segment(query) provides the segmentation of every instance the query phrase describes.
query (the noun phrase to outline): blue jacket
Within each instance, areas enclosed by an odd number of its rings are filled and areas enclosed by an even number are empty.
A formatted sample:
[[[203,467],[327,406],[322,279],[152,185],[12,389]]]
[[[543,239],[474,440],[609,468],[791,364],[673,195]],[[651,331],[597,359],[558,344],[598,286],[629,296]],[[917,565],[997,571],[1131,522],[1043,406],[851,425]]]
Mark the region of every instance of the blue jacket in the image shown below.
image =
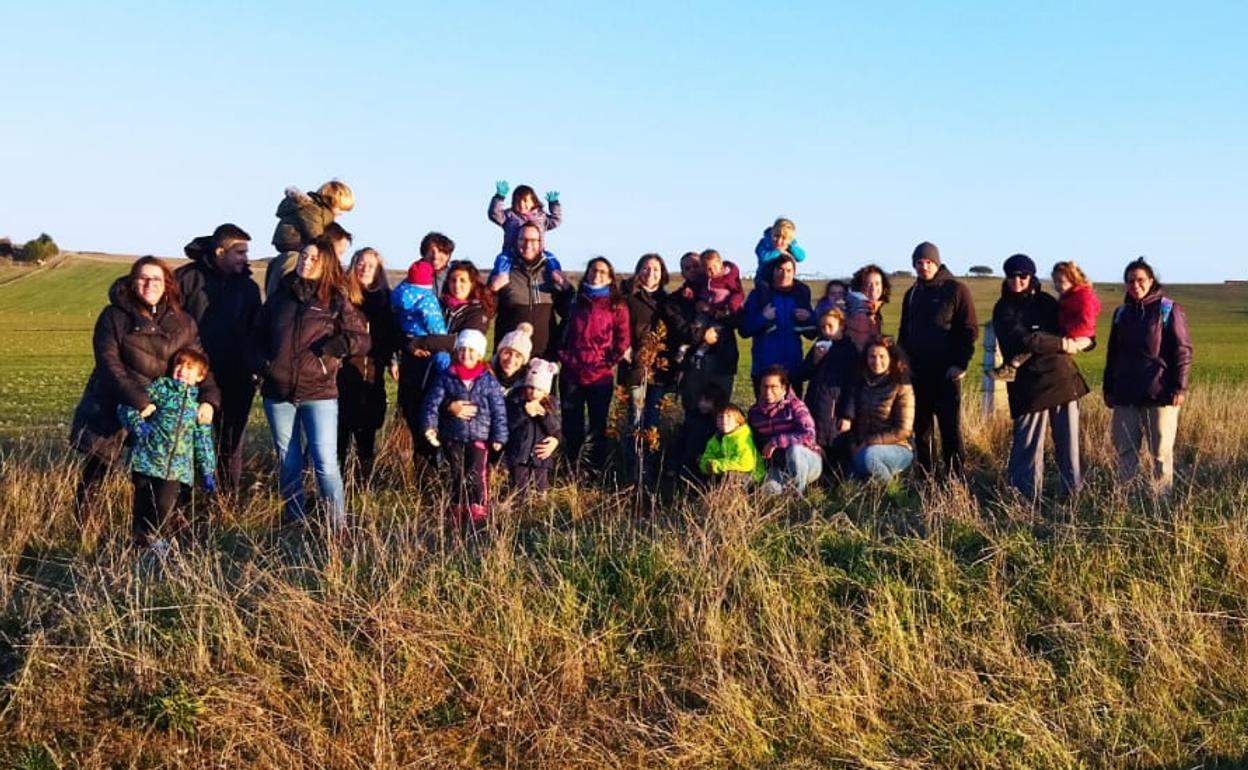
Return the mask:
[[[141,418],[137,409],[127,405],[118,406],[118,416],[123,425],[136,437],[130,456],[131,471],[155,478],[178,481],[183,484],[193,484],[196,463],[203,477],[214,474],[216,462],[211,424],[198,424],[198,387],[181,383],[169,377],[160,377],[147,388],[147,394],[157,411],[146,419]],[[147,435],[140,434],[145,423]]]
[[[391,293],[391,302],[397,324],[403,335],[410,338],[447,334],[447,328],[442,308],[432,288],[417,286],[404,280]],[[444,352],[436,352],[434,357],[438,370],[445,370],[450,363],[450,355]]]
[[[751,376],[756,377],[771,365],[782,365],[790,375],[796,372],[803,359],[801,334],[813,334],[815,321],[811,304],[811,294],[808,286],[796,279],[790,291],[779,291],[765,285],[755,288],[746,300],[739,329],[742,337],[753,337]],[[770,321],[763,316],[763,308],[772,303],[776,312],[775,321]],[[794,316],[798,309],[807,311],[810,319],[799,323]]]
[[[423,401],[420,426],[423,431],[435,426],[440,440],[465,443],[484,441],[506,444],[508,437],[507,411],[502,387],[492,372],[488,368],[470,382],[465,382],[451,369],[439,372]],[[462,420],[447,413],[443,407],[456,400],[468,401],[477,406],[477,414],[470,420]]]

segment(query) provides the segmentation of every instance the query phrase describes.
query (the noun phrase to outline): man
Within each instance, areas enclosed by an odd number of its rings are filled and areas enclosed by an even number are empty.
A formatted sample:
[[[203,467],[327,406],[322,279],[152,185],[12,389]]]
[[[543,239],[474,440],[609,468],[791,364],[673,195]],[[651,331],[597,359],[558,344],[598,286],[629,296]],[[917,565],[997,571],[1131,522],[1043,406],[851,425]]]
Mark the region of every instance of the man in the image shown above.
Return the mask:
[[[421,259],[428,262],[433,266],[434,272],[433,286],[435,295],[441,297],[443,288],[448,271],[449,263],[455,247],[454,241],[440,232],[430,232],[422,238],[419,248]]]
[[[280,284],[281,280],[285,275],[294,271],[299,259],[300,251],[290,251],[279,255],[271,260],[266,267],[264,283],[265,287],[265,300],[270,300]],[[344,260],[353,240],[353,236],[336,222],[331,222],[323,231],[322,236],[330,241],[334,247],[334,253],[340,263]]]
[[[961,383],[973,355],[978,334],[978,323],[972,297],[968,287],[954,278],[952,274],[942,263],[938,247],[925,241],[915,248],[911,259],[918,280],[905,294],[900,321],[899,343],[909,359],[915,396],[915,424],[916,459],[920,468],[929,472],[933,470],[935,436],[932,422],[938,424],[945,463],[951,473],[962,473],[965,452],[960,423]]]
[[[548,273],[543,250],[542,233],[536,225],[525,225],[519,232],[509,281],[497,291],[498,304],[495,328],[495,344],[522,322],[529,322],[533,327],[533,356],[555,361],[559,324],[556,309],[563,311],[572,295],[572,289],[556,287]]]
[[[236,225],[227,223],[217,227],[211,236],[197,237],[183,251],[192,262],[176,270],[183,308],[197,323],[201,343],[210,360],[210,370],[221,391],[222,405],[213,417],[219,443],[218,456],[218,478],[223,490],[236,491],[241,479],[244,435],[255,392],[244,354],[248,337],[261,304],[259,288],[252,278],[248,257],[250,236]]]

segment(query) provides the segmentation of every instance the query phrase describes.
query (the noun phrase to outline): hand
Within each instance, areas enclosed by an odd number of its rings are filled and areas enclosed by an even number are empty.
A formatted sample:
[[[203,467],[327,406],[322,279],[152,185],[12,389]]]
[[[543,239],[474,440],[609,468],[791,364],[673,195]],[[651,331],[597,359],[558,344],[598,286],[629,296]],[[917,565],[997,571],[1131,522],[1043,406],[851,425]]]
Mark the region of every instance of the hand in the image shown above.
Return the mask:
[[[1176,407],[1180,407],[1184,405],[1185,399],[1185,392],[1180,392],[1175,394],[1172,400],[1172,405]]]
[[[763,458],[770,460],[774,454],[776,449],[775,444],[770,443],[766,445],[762,451]]]
[[[764,307],[761,314],[767,321],[774,321],[776,317],[776,310],[773,304],[770,303]]]
[[[451,416],[467,421],[472,419],[476,416],[478,409],[476,405],[469,401],[461,400],[456,400],[449,404],[447,410]]]
[[[209,403],[199,403],[197,411],[197,422],[202,425],[211,424],[215,413],[214,407]]]
[[[534,455],[537,459],[542,460],[550,458],[556,450],[559,444],[559,439],[555,437],[551,436],[543,439],[535,446]]]
[[[1061,349],[1064,354],[1073,355],[1079,352],[1079,349],[1077,341],[1071,338],[1063,337],[1061,340]]]
[[[497,442],[491,442],[491,446],[494,452],[500,452],[503,448],[503,443],[495,441]]]
[[[203,487],[206,493],[212,495],[217,492],[217,486],[214,474],[206,474],[203,479]]]
[[[960,381],[965,375],[965,370],[956,366],[952,366],[946,371],[945,375],[946,379],[952,381]]]
[[[400,370],[399,365],[397,361],[392,361],[389,366],[389,373],[392,379],[397,382],[399,379]]]
[[[811,317],[811,312],[803,308],[798,308],[794,313],[795,320],[800,323],[806,323]]]
[[[144,419],[148,418],[156,412],[157,408],[155,404],[150,403],[139,412],[139,416]]]
[[[421,348],[417,348],[410,351],[413,356],[417,358],[427,358],[432,355],[431,351]]]
[[[540,401],[535,400],[531,401],[525,401],[524,408],[525,413],[531,417],[545,416],[546,412],[545,408],[541,405]]]
[[[839,433],[848,433],[852,426],[850,419],[840,418],[837,422],[836,426]]]
[[[558,202],[560,194],[558,191],[548,191],[545,196],[548,204],[552,205]]]
[[[830,348],[828,347],[817,345],[813,347],[812,357],[812,361],[817,364],[825,357]]]
[[[424,436],[426,440],[432,447],[440,447],[440,442],[437,435],[436,429],[430,428],[425,431]]]
[[[716,327],[710,327],[704,331],[702,340],[705,345],[712,346],[717,344],[719,340],[719,333]]]
[[[496,194],[500,197],[506,197],[510,189],[508,182],[504,180],[500,180],[495,182],[496,190]]]

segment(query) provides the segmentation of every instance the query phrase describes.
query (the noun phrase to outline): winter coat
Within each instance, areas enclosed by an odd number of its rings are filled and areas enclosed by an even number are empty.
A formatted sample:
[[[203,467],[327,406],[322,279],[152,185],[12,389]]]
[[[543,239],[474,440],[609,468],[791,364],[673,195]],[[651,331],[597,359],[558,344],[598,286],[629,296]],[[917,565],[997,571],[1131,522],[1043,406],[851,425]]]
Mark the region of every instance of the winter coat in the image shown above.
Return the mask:
[[[317,193],[304,193],[292,187],[287,189],[275,213],[279,220],[273,235],[272,244],[279,252],[298,251],[323,233],[325,229],[335,218],[332,205]]]
[[[442,307],[432,289],[428,287],[421,287],[403,280],[392,292],[391,299],[399,332],[407,338],[417,338],[429,335],[445,335],[447,330]],[[439,369],[446,369],[451,363],[450,352],[438,351],[432,356],[434,365]]]
[[[887,375],[874,378],[863,376],[854,387],[851,395],[843,401],[839,416],[853,421],[852,434],[856,442],[869,445],[898,445],[910,447],[914,424],[915,404],[913,387],[904,379],[899,381]]]
[[[327,307],[321,304],[316,291],[317,283],[292,274],[284,278],[275,296],[264,305],[259,317],[251,351],[252,368],[263,377],[261,392],[265,399],[286,402],[334,399],[338,398],[337,375],[343,358],[367,354],[370,341],[363,316],[341,291],[334,291]]]
[[[628,305],[623,300],[613,305],[610,296],[591,298],[581,292],[573,306],[569,316],[563,344],[559,353],[563,373],[579,385],[589,385],[612,377],[615,368],[622,360],[631,343],[631,337]]]
[[[528,224],[536,225],[543,233],[556,228],[562,223],[562,205],[558,200],[550,204],[549,214],[545,209],[538,207],[523,215],[510,208],[505,208],[504,196],[494,195],[490,202],[487,214],[489,219],[504,229],[502,252],[513,253],[517,243],[520,230]]]
[[[625,298],[628,308],[630,330],[631,360],[620,364],[618,378],[620,384],[632,387],[642,385],[643,373],[638,357],[648,335],[658,322],[662,322],[666,331],[662,342],[664,349],[659,353],[651,374],[651,383],[663,386],[670,385],[675,377],[675,366],[672,362],[672,357],[685,335],[686,320],[672,307],[672,300],[666,291],[661,288],[652,292],[632,288],[631,282],[625,286],[626,292]]]
[[[741,282],[739,269],[736,264],[730,261],[723,261],[724,273],[715,278],[707,277],[704,284],[699,290],[697,299],[700,304],[707,306],[706,309],[698,309],[701,314],[709,316],[712,321],[722,315],[727,316],[737,313],[744,306],[745,296]]]
[[[140,410],[128,405],[118,405],[118,419],[136,438],[130,451],[129,464],[133,472],[160,479],[173,480],[188,485],[194,484],[196,465],[202,477],[214,474],[216,462],[212,428],[211,424],[198,424],[198,387],[181,383],[170,377],[159,377],[145,391],[157,410],[146,419],[140,417]],[[146,424],[150,432],[141,436],[141,424]]]
[[[780,451],[790,446],[801,445],[819,452],[813,418],[805,405],[790,388],[781,400],[774,404],[765,404],[760,401],[751,406],[748,415],[748,423],[753,432],[756,445],[765,456],[770,447]]]
[[[1008,361],[1023,353],[1032,353],[1031,357],[1018,369],[1015,380],[1006,384],[1011,414],[1013,418],[1059,406],[1077,400],[1088,392],[1088,386],[1072,357],[1061,352],[1061,340],[1057,324],[1057,301],[1041,290],[1034,277],[1031,286],[1023,292],[1013,293],[1005,288],[993,311],[993,325],[996,339],[1004,359]]]
[[[814,362],[815,347],[809,351],[794,376],[794,381],[808,383],[804,400],[815,422],[817,442],[822,446],[830,446],[837,435],[837,407],[842,395],[849,392],[859,366],[859,354],[853,343],[845,338],[834,340],[818,364]]]
[[[683,344],[687,344],[694,348],[699,347],[709,320],[720,327],[719,341],[702,357],[685,355],[685,377],[692,379],[703,379],[699,377],[689,377],[693,367],[702,367],[704,371],[700,373],[710,377],[732,377],[736,375],[739,363],[739,349],[736,331],[742,320],[741,312],[716,313],[711,319],[696,310],[697,299],[703,287],[684,283],[677,291],[669,294],[669,312],[671,317],[681,319],[682,334],[670,346],[673,351]]]
[[[772,241],[772,227],[764,229],[763,234],[755,248],[755,253],[758,259],[758,268],[755,280],[757,284],[769,284],[772,277],[770,273],[773,267],[772,262],[781,255],[780,251],[774,248]],[[805,261],[806,253],[795,239],[789,243],[788,251],[795,261],[799,263]]]
[[[523,387],[515,387],[505,396],[508,426],[508,438],[503,454],[503,462],[507,467],[524,466],[549,469],[554,467],[555,455],[542,459],[536,458],[535,449],[539,443],[550,436],[562,440],[560,406],[551,395],[541,401],[546,414],[535,417],[528,415],[524,408],[526,401]]]
[[[179,268],[175,273],[180,289],[180,299],[183,310],[195,320],[202,345],[209,358],[211,370],[218,385],[223,388],[251,388],[251,377],[244,342],[252,330],[261,307],[261,296],[249,266],[236,275],[226,275],[215,267],[211,235],[193,240],[184,250],[192,262]]]
[[[903,300],[898,343],[906,354],[916,378],[942,378],[951,366],[966,371],[974,354],[979,328],[972,296],[966,284],[956,280],[946,266],[940,265],[934,277],[927,281],[919,280],[907,290]]]
[[[441,334],[430,334],[418,337],[408,337],[402,340],[403,354],[400,360],[400,378],[421,384],[422,389],[429,384],[437,369],[438,355],[451,355],[457,335],[465,329],[474,329],[485,334],[489,325],[489,319],[483,306],[478,302],[470,302],[456,307],[445,307],[443,314],[446,330]],[[423,350],[434,354],[430,356],[417,356],[412,353],[417,350]],[[524,368],[518,373],[523,382]]]
[[[707,443],[699,461],[699,471],[708,476],[720,475],[730,472],[748,473],[757,481],[762,481],[765,476],[765,463],[755,444],[748,424],[743,424],[728,434],[715,433]]]
[[[766,285],[755,288],[746,300],[740,327],[741,336],[753,338],[751,375],[757,377],[770,366],[782,365],[788,373],[795,372],[801,364],[803,356],[801,333],[798,326],[813,328],[815,322],[811,305],[811,294],[808,285],[795,280],[791,288],[785,292]],[[769,303],[775,307],[775,320],[767,320],[762,311]],[[797,310],[805,310],[809,315],[809,320],[799,323],[794,316]]]
[[[1187,392],[1193,351],[1185,312],[1181,306],[1165,297],[1160,286],[1155,286],[1140,302],[1127,297],[1115,312],[1111,326],[1103,384],[1105,397],[1112,406],[1155,406],[1172,404],[1176,395]]]
[[[467,382],[456,373],[457,367],[438,373],[424,398],[420,425],[422,431],[436,427],[440,441],[467,443],[485,441],[505,444],[508,439],[508,416],[502,387],[487,366],[479,375]],[[445,409],[447,404],[460,400],[470,402],[478,408],[476,414],[470,421],[451,416]]]
[[[110,304],[99,314],[93,334],[94,367],[73,416],[70,431],[70,443],[77,449],[110,463],[118,458],[125,435],[117,414],[117,407],[122,404],[142,410],[151,402],[145,390],[154,380],[167,374],[173,354],[184,347],[202,350],[195,321],[191,316],[162,302],[153,315],[141,309],[132,295],[128,276],[115,280],[109,292]],[[199,385],[198,400],[220,410],[221,395],[211,374]]]
[[[557,310],[564,310],[572,295],[570,290],[557,288],[545,270],[545,258],[539,258],[529,265],[517,256],[513,261],[508,282],[497,293],[498,304],[495,328],[495,346],[508,333],[512,331],[522,322],[528,322],[534,327],[532,356],[555,361],[556,349],[559,338],[559,327]]]
[[[365,320],[370,342],[367,353],[357,353],[346,358],[338,373],[339,420],[341,424],[357,428],[379,429],[384,423],[386,408],[385,373],[391,361],[397,338],[390,302],[390,289],[384,285],[363,292],[363,303],[357,307]]]
[[[1058,321],[1061,334],[1068,338],[1094,338],[1097,332],[1096,325],[1101,306],[1100,300],[1091,286],[1074,286],[1058,298]]]

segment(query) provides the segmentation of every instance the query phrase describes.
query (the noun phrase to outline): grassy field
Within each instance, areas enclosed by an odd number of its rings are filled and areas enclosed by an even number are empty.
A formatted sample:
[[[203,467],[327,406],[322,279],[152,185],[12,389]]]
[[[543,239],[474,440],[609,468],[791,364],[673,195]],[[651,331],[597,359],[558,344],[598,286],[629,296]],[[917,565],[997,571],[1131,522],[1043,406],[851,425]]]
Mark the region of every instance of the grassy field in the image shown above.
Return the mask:
[[[1116,484],[1106,439],[1108,413],[1095,398],[1083,402],[1085,489],[1075,498],[1027,505],[1000,483],[1009,422],[966,404],[970,475],[965,483],[909,481],[899,489],[831,482],[800,500],[721,490],[704,497],[681,489],[653,500],[630,490],[564,482],[537,505],[506,499],[484,535],[464,543],[443,530],[444,491],[413,483],[399,430],[386,435],[373,490],[351,497],[353,531],[342,543],[274,529],[279,510],[266,442],[252,440],[247,476],[256,482],[233,504],[196,499],[196,543],[160,569],[127,545],[129,486],[119,474],[106,487],[104,515],[83,533],[69,513],[76,468],[63,446],[65,425],[90,365],[89,332],[108,285],[125,265],[72,261],[0,289],[0,414],[7,439],[0,443],[0,767],[515,768],[1136,768],[1239,767],[1248,761],[1248,379],[1241,336],[1248,293],[1243,287],[1173,287],[1192,315],[1199,375],[1179,427],[1179,493],[1166,502]],[[997,282],[976,282],[977,301],[986,319]]]

